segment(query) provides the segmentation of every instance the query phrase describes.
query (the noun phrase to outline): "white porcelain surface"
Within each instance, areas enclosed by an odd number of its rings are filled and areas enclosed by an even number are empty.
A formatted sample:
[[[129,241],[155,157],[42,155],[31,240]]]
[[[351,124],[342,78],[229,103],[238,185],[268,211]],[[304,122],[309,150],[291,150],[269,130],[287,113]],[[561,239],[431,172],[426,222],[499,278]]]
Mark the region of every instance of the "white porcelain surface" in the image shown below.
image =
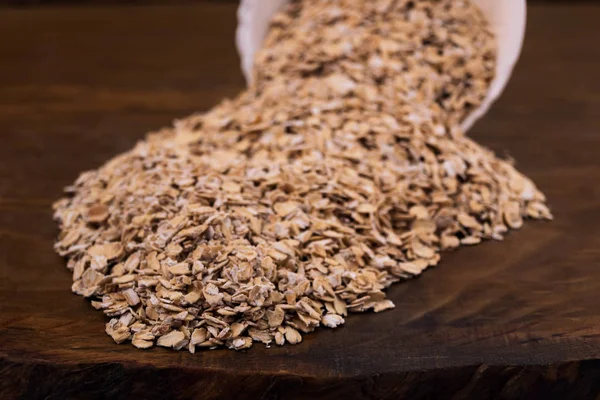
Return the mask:
[[[480,107],[472,112],[463,123],[463,129],[468,130],[476,120],[482,117],[502,92],[510,78],[514,66],[520,54],[525,31],[526,17],[526,0],[472,0],[480,7],[488,19],[498,39],[498,59],[496,77],[485,100]],[[260,47],[266,34],[271,17],[287,0],[242,0],[238,12],[238,27],[236,37],[237,47],[240,54],[242,69],[248,82],[251,78],[251,72],[253,65],[254,55]]]

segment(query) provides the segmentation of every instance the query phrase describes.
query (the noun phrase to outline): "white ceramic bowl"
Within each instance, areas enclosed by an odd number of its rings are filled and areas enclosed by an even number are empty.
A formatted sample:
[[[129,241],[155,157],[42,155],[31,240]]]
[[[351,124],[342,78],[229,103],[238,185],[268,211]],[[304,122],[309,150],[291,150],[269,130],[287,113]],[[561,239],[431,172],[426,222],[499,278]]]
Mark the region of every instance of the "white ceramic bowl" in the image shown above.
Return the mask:
[[[468,130],[474,122],[485,114],[493,102],[500,96],[510,77],[514,66],[520,54],[525,31],[526,19],[526,0],[472,0],[479,6],[488,19],[497,37],[498,43],[498,57],[496,77],[490,88],[488,95],[480,107],[472,112],[463,123],[463,130]],[[240,54],[242,69],[247,81],[250,81],[255,54],[259,49],[266,35],[270,19],[275,12],[284,4],[287,0],[241,0],[238,12],[238,27],[236,37],[237,48]]]

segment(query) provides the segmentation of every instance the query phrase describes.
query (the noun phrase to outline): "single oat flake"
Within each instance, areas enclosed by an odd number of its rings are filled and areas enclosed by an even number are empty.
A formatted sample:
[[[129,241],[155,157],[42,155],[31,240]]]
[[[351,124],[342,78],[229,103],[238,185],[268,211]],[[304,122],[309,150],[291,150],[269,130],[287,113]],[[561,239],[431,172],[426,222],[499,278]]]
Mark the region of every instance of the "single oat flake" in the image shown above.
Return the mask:
[[[189,116],[139,142],[132,150],[116,157],[98,169],[83,173],[54,206],[61,232],[55,247],[73,274],[73,292],[91,299],[92,305],[111,318],[104,329],[118,343],[129,341],[142,350],[155,345],[194,353],[198,348],[248,349],[255,341],[268,345],[297,344],[317,327],[336,328],[344,324],[349,312],[383,311],[395,308],[384,292],[391,284],[411,278],[439,262],[443,251],[492,239],[501,240],[509,228],[520,229],[525,218],[552,219],[543,194],[510,164],[465,136],[459,125],[484,100],[495,73],[496,43],[481,12],[469,1],[306,0],[292,2],[274,17],[262,51],[257,54],[252,85],[235,99],[227,100],[206,113]]]

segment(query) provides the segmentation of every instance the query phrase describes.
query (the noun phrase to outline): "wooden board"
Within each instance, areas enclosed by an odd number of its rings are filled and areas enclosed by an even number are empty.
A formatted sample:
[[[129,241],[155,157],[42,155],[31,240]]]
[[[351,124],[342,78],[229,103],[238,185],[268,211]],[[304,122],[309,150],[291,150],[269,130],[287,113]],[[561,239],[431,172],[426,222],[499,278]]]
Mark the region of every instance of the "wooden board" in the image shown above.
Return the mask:
[[[51,218],[50,205],[81,170],[94,168],[112,156],[131,147],[146,131],[168,124],[173,118],[209,107],[244,87],[233,45],[235,5],[211,3],[199,6],[116,7],[5,10],[0,15],[0,392],[0,398],[175,398],[363,398],[367,399],[486,398],[594,399],[600,394],[600,156],[600,23],[600,7],[532,6],[524,56],[505,95],[489,115],[473,129],[472,135],[498,152],[516,157],[519,167],[539,184],[548,196],[557,220],[551,223],[532,222],[503,242],[487,243],[445,255],[440,266],[413,281],[394,286],[390,292],[397,309],[382,314],[351,315],[343,329],[319,331],[306,337],[302,345],[268,349],[257,345],[247,352],[203,351],[194,355],[159,349],[144,352],[127,345],[116,345],[104,332],[105,317],[83,299],[70,293],[71,278],[62,259],[53,253],[52,246],[57,230]]]

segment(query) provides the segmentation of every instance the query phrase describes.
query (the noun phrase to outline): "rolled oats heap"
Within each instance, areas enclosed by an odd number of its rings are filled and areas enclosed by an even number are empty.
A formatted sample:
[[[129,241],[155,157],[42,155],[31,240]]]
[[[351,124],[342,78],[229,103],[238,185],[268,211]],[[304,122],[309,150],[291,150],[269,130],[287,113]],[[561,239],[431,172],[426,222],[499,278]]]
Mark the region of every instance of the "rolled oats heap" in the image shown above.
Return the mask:
[[[482,101],[494,76],[496,43],[481,12],[467,0],[305,0],[293,2],[275,17],[262,51],[257,55],[253,83],[245,92],[209,111],[177,121],[173,127],[151,134],[128,152],[118,156],[96,170],[83,173],[54,208],[62,231],[55,247],[73,273],[73,292],[91,299],[93,306],[112,318],[105,330],[118,343],[129,341],[141,349],[156,345],[195,352],[196,347],[244,349],[255,343],[295,344],[318,326],[334,328],[343,324],[348,312],[381,311],[395,307],[383,292],[390,284],[416,276],[440,261],[440,252],[492,238],[500,241],[510,228],[520,228],[525,218],[551,219],[543,194],[510,164],[463,135],[459,123]]]

